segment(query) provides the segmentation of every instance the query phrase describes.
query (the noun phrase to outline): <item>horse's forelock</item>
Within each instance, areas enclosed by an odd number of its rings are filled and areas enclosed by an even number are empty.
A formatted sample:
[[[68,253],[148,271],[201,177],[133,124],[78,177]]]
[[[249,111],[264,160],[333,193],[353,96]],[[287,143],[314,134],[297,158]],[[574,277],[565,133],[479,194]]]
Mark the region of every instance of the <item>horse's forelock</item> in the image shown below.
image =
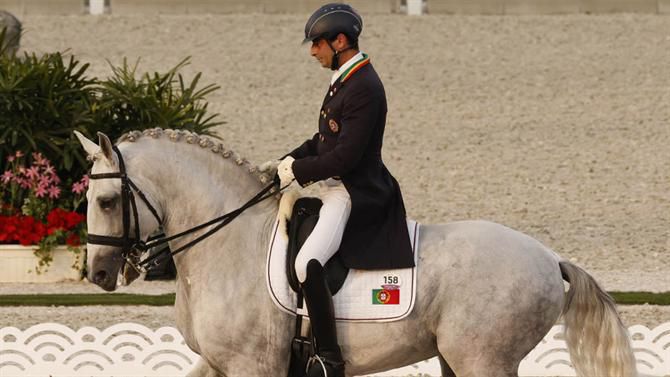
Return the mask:
[[[91,162],[94,163],[100,160],[100,159],[102,152],[97,152],[91,155],[87,155],[86,159]]]

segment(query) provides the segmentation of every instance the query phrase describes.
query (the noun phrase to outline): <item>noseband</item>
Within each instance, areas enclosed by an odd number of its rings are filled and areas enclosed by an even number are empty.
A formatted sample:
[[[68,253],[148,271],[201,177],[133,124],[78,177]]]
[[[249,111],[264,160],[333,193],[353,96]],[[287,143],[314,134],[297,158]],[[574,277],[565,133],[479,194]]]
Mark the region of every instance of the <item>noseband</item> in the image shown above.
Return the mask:
[[[121,179],[121,194],[123,233],[121,237],[88,234],[88,244],[121,247],[123,260],[138,272],[145,271],[147,266],[151,265],[156,266],[166,259],[191,247],[210,236],[222,228],[250,207],[274,195],[276,191],[275,187],[278,183],[277,179],[263,189],[255,196],[239,208],[221,216],[169,237],[161,236],[149,240],[145,243],[140,237],[139,219],[135,197],[135,193],[144,202],[155,218],[159,226],[163,226],[163,221],[145,195],[131,179],[127,176],[124,161],[121,153],[117,146],[113,146],[113,150],[119,158],[119,172],[113,173],[90,174],[88,178],[92,180],[101,179]],[[184,245],[169,253],[165,249],[140,261],[141,254],[145,251],[215,224],[213,228]],[[130,219],[131,209],[134,222],[134,236],[130,237]]]

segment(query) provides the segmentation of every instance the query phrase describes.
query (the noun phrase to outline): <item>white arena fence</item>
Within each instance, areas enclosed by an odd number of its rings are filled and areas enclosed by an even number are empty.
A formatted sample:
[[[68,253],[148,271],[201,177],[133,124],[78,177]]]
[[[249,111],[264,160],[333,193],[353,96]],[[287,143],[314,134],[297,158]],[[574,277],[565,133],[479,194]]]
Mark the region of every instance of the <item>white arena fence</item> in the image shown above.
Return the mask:
[[[102,330],[91,327],[84,327],[76,331],[64,325],[53,323],[44,323],[22,330],[15,327],[0,328],[0,377],[19,376],[23,377],[42,376],[64,377],[83,376],[99,377],[106,376],[148,376],[174,377],[186,375],[199,358],[185,344],[181,335],[174,327],[163,327],[154,331],[142,325],[131,323],[121,323]],[[640,373],[647,376],[670,376],[670,321],[652,329],[639,325],[631,326],[629,330]],[[542,341],[522,362],[519,371],[520,376],[575,376],[562,335],[562,327],[556,324]],[[440,376],[438,359],[432,359],[396,370],[376,374],[375,376],[404,376],[409,375]]]

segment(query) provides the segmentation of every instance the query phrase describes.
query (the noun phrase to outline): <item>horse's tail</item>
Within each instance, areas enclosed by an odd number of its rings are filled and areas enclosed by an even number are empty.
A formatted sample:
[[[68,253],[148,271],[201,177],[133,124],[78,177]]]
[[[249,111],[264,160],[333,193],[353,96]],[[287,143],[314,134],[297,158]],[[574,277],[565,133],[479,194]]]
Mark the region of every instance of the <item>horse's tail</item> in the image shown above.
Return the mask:
[[[585,271],[579,267],[567,261],[561,261],[559,265],[564,279],[570,283],[563,310],[564,322],[564,334],[572,362],[579,376],[606,376],[629,377],[637,376],[636,363],[628,333],[617,312],[615,303],[612,297],[600,287],[598,283]]]

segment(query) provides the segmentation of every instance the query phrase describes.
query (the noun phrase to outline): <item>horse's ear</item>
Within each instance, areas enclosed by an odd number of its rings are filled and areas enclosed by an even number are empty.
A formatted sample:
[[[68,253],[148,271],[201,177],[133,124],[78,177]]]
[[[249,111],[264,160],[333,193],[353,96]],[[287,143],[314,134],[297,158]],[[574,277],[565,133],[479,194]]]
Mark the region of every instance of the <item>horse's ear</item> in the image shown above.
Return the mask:
[[[95,154],[100,152],[100,147],[92,141],[87,138],[81,133],[80,132],[75,130],[74,133],[77,138],[84,149],[88,155],[88,156],[93,157]]]
[[[108,136],[101,132],[98,132],[97,134],[99,138],[99,144],[102,151],[104,155],[110,162],[114,162],[115,160],[114,158],[113,147],[112,143]]]

